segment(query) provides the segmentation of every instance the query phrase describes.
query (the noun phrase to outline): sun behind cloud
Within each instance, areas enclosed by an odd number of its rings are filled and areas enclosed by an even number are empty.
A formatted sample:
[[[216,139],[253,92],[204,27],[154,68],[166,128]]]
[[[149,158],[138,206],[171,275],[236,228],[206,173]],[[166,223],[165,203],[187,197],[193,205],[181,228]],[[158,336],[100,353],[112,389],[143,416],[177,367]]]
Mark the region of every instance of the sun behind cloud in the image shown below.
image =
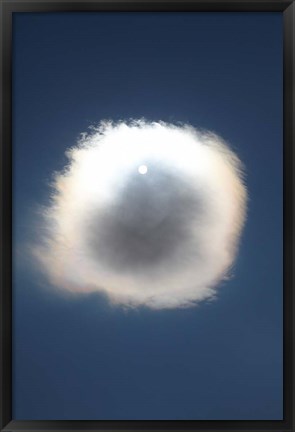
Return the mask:
[[[41,209],[42,217],[39,239],[33,250],[34,255],[51,284],[63,290],[81,293],[97,291],[106,293],[112,303],[133,307],[144,305],[154,309],[186,307],[215,296],[221,281],[228,276],[234,262],[242,229],[245,221],[247,194],[243,179],[241,162],[225,142],[215,134],[196,130],[192,126],[135,120],[127,122],[103,122],[89,134],[84,134],[79,142],[67,151],[69,162],[62,172],[55,174],[48,206]]]

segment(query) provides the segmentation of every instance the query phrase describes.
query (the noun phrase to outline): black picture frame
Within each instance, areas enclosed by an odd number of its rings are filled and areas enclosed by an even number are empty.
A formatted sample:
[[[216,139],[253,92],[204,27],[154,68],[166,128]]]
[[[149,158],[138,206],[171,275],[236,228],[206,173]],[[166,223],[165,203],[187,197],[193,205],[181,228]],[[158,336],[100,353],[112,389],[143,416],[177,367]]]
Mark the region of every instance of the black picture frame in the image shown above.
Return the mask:
[[[0,117],[1,163],[1,295],[0,299],[1,311],[1,358],[0,368],[1,402],[0,409],[1,431],[9,432],[18,431],[117,431],[122,430],[129,431],[160,431],[165,430],[216,431],[295,431],[294,412],[294,393],[295,389],[293,360],[294,354],[294,312],[295,308],[293,291],[295,262],[294,257],[294,185],[295,169],[293,148],[295,141],[294,124],[295,106],[294,102],[295,90],[294,80],[295,66],[295,6],[293,0],[144,0],[17,0],[0,0],[1,24],[1,113]],[[252,12],[280,11],[283,15],[284,25],[283,71],[284,115],[283,121],[284,153],[284,172],[283,176],[284,192],[283,202],[284,222],[284,307],[284,371],[283,375],[284,393],[284,419],[275,421],[102,421],[15,421],[12,417],[12,241],[12,70],[12,13],[17,12],[67,12],[70,11],[163,11]]]

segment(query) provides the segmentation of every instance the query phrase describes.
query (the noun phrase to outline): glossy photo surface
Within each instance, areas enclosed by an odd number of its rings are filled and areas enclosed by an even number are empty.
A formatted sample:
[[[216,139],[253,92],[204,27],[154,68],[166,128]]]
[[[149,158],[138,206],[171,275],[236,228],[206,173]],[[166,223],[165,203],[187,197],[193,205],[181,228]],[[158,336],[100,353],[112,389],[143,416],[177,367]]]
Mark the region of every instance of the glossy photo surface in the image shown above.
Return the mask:
[[[57,13],[14,13],[13,24],[13,401],[13,419],[18,420],[281,420],[283,416],[283,132],[283,52],[282,15],[278,13],[125,12]]]

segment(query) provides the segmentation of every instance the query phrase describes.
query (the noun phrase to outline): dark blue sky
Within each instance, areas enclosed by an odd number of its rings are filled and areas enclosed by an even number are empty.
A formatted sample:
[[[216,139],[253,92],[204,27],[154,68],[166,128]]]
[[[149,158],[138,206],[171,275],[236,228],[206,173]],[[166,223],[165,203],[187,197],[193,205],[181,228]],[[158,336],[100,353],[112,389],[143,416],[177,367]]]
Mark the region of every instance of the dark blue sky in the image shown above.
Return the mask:
[[[13,419],[20,419],[282,419],[282,15],[278,13],[46,13],[23,14],[14,15],[13,99],[14,205],[13,366]],[[186,310],[154,311],[143,308],[131,311],[114,308],[99,294],[70,299],[39,285],[44,284],[33,270],[29,271],[20,250],[34,232],[33,211],[37,204],[48,203],[48,183],[53,172],[62,168],[66,160],[64,153],[89,126],[103,119],[126,119],[140,117],[150,120],[181,121],[217,132],[230,143],[246,166],[249,201],[248,217],[233,277],[220,288],[217,301],[204,303]]]

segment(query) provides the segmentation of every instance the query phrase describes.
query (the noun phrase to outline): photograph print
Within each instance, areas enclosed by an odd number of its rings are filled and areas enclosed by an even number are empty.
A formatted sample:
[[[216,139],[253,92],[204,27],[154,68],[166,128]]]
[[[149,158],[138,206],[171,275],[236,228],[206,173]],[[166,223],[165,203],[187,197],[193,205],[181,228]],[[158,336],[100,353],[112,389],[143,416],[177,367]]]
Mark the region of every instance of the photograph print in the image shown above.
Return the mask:
[[[13,13],[12,75],[13,107],[12,119],[13,145],[13,321],[12,407],[14,420],[283,420],[283,18],[280,12],[101,12]]]

